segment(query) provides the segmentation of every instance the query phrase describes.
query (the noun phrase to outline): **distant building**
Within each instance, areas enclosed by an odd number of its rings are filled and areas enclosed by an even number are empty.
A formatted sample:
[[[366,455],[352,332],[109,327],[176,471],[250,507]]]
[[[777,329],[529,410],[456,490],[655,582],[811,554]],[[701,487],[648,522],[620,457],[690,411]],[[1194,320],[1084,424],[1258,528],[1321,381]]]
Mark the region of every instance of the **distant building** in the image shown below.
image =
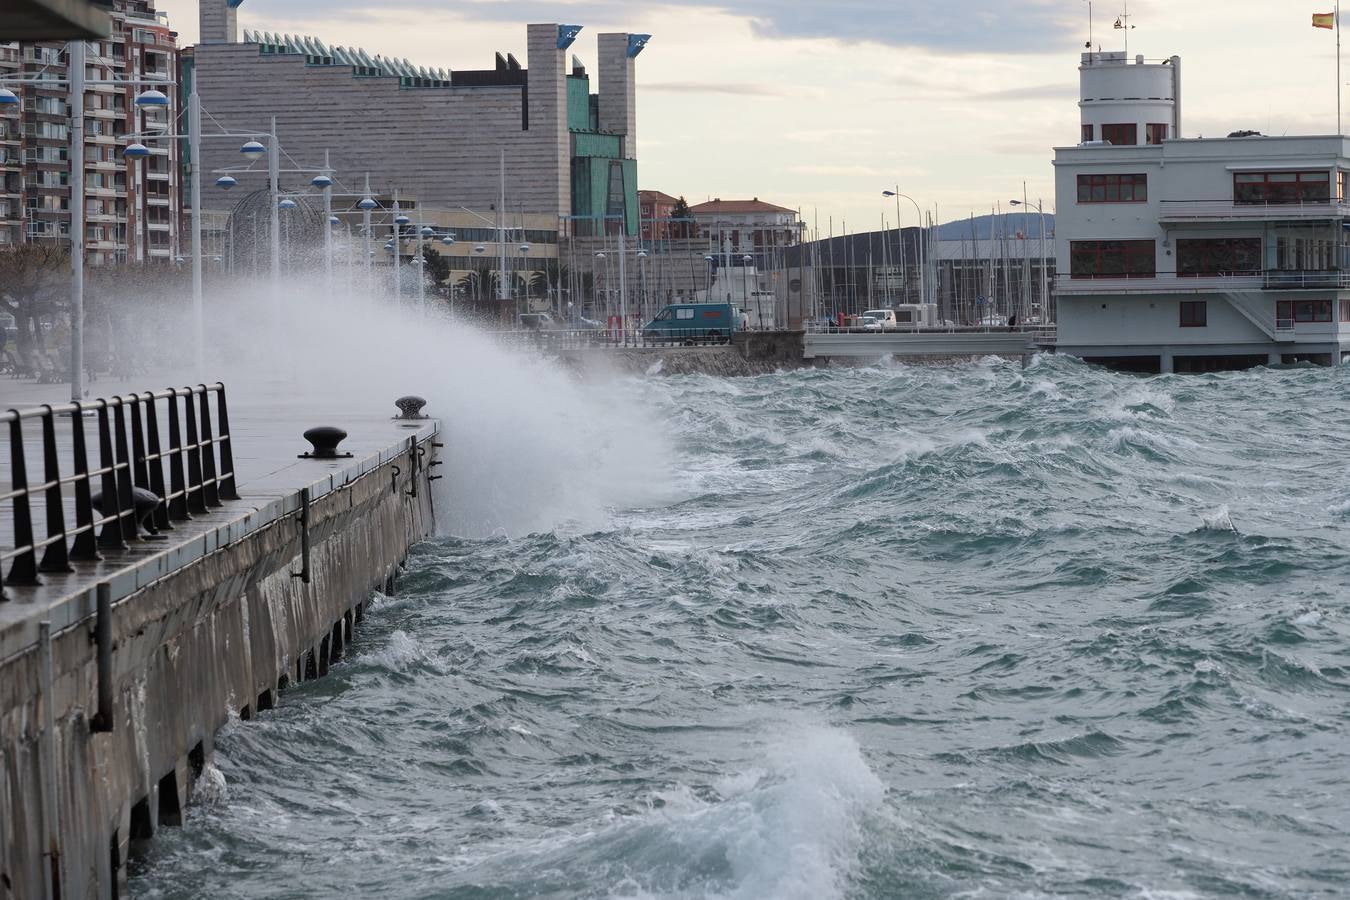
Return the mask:
[[[331,46],[316,38],[259,32],[239,33],[235,0],[201,0],[201,42],[193,51],[191,78],[197,79],[202,102],[214,121],[234,130],[256,128],[275,115],[281,143],[291,159],[308,166],[320,165],[328,152],[339,184],[358,191],[368,173],[376,191],[394,193],[426,210],[497,210],[501,188],[498,168],[504,160],[507,214],[549,216],[563,233],[600,234],[624,229],[638,235],[635,60],[649,36],[612,33],[598,35],[599,92],[592,92],[591,76],[570,49],[580,27],[554,24],[528,25],[526,66],[510,53],[497,53],[494,66],[486,69],[431,69],[352,47]],[[238,148],[212,141],[204,149],[203,165],[210,171],[238,164]],[[228,210],[234,201],[207,181],[204,206]],[[449,247],[455,269],[469,268],[473,245]],[[256,173],[238,176],[241,190],[263,188],[265,166]]]
[[[671,236],[670,222],[676,206],[679,202],[677,198],[656,190],[640,190],[638,194],[639,212],[641,227],[641,237],[645,240],[664,240]]]
[[[90,85],[85,96],[85,197],[86,225],[86,260],[93,266],[175,259],[180,250],[180,174],[178,141],[148,142],[150,157],[131,164],[122,156],[126,134],[155,129],[167,130],[178,119],[175,92],[166,86],[169,108],[139,111],[133,101],[148,85]],[[20,108],[0,106],[0,247],[31,241],[69,241],[72,177],[69,95],[66,44],[62,42],[0,43],[0,84],[19,94]],[[156,11],[152,0],[113,0],[111,35],[88,43],[86,74],[91,81],[138,79],[171,81],[177,69],[178,48],[164,13]],[[50,80],[19,83],[16,78]]]
[[[1150,64],[1118,53],[1084,53],[1081,64],[1081,144],[1055,150],[1058,226],[1058,343],[1061,351],[1106,364],[1149,372],[1190,371],[1307,361],[1333,365],[1350,357],[1350,247],[1345,236],[1350,219],[1350,144],[1341,136],[1181,138],[1180,58]]]
[[[756,256],[761,268],[768,268],[767,261],[783,248],[794,246],[800,242],[801,223],[796,211],[759,200],[722,200],[721,198],[691,206],[691,212],[698,230],[698,236],[708,238],[725,253]]]

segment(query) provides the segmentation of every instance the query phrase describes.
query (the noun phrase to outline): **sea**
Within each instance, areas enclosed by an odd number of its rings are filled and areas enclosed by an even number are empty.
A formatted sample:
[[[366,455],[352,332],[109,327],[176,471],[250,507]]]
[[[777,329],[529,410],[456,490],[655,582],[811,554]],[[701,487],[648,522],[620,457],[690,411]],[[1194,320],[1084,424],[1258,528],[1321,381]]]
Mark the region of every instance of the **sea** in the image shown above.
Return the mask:
[[[165,828],[133,866],[132,896],[151,898],[784,898],[1301,898],[1350,896],[1350,370],[1309,368],[1152,377],[1109,372],[1066,358],[1036,356],[1027,367],[1000,359],[922,366],[892,362],[736,379],[618,375],[449,427],[444,534],[415,548],[393,595],[378,595],[350,654],[325,678],[288,689],[275,709],[225,728],[182,828]]]

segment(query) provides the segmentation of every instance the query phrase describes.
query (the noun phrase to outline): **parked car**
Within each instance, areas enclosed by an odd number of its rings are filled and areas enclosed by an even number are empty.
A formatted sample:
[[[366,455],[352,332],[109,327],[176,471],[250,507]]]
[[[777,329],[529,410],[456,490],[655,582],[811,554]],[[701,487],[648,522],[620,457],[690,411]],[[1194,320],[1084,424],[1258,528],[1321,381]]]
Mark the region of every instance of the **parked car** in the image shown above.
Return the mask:
[[[744,311],[728,303],[708,303],[704,304],[674,304],[666,306],[642,328],[643,337],[650,341],[691,344],[729,341],[734,332],[747,330],[748,318]]]
[[[896,313],[894,309],[876,309],[863,312],[863,327],[872,330],[888,330],[898,328],[898,323]],[[876,324],[875,327],[867,323],[869,319],[874,320]]]

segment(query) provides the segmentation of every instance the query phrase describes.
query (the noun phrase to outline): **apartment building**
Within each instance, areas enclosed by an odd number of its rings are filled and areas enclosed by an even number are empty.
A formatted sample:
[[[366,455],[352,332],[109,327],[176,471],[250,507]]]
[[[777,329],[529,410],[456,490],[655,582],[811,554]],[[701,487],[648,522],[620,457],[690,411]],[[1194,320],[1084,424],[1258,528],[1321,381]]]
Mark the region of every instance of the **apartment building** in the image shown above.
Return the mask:
[[[94,266],[176,259],[180,248],[179,141],[148,141],[151,157],[132,163],[122,157],[127,133],[170,131],[177,119],[176,93],[165,87],[171,103],[167,109],[138,110],[133,101],[146,85],[132,82],[174,80],[177,68],[177,42],[164,14],[155,10],[152,0],[113,0],[111,36],[87,42],[83,164],[85,176],[84,198],[71,197],[71,119],[68,58],[65,42],[0,43],[0,85],[18,94],[19,104],[0,105],[0,247],[30,241],[69,241],[72,202],[83,202],[86,218],[86,261]]]
[[[1180,58],[1151,62],[1119,53],[1083,53],[1080,69],[1081,143],[1055,150],[1058,244],[1058,341],[1060,351],[1119,368],[1149,372],[1196,371],[1298,362],[1338,364],[1350,355],[1350,249],[1345,236],[1350,217],[1350,145],[1343,136],[1266,136],[1239,130],[1224,138],[1182,138]]]

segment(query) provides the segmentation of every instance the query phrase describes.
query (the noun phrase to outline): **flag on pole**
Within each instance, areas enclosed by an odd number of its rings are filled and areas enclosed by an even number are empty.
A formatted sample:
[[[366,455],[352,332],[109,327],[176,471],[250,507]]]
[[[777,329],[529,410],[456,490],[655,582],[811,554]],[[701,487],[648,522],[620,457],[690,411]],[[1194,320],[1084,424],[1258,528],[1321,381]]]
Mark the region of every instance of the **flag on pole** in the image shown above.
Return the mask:
[[[1326,13],[1324,14],[1312,14],[1312,26],[1316,28],[1335,29],[1335,13]]]

